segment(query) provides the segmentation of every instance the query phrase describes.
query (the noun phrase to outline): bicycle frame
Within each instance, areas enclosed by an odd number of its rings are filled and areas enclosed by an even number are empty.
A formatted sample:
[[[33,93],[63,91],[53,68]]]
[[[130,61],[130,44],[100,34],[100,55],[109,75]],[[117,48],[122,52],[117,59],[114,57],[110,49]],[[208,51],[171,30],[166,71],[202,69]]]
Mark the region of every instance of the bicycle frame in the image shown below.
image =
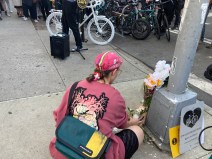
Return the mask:
[[[84,21],[79,24],[79,28],[81,28],[84,24],[87,20],[88,21],[91,16],[93,16],[93,18],[97,27],[99,33],[103,33],[102,32],[101,28],[100,28],[97,20],[99,19],[97,18],[101,16],[98,16],[95,12],[93,7],[91,7],[92,12],[91,12],[89,16],[85,17],[87,18],[83,20]],[[100,17],[104,17],[106,16],[102,16]]]
[[[92,12],[91,12],[89,16],[85,17],[87,18],[83,20],[84,21],[80,23],[79,27],[80,29],[87,20],[88,22],[88,19],[92,16],[94,17],[91,19],[94,19],[95,24],[97,27],[98,32],[101,33],[102,33],[102,30],[99,25],[98,21],[98,17],[107,17],[105,16],[101,16],[103,15],[99,16],[98,13],[98,11],[95,11],[94,8],[96,8],[92,5],[93,1],[93,0],[90,1],[91,5],[86,7],[89,8],[90,8]]]

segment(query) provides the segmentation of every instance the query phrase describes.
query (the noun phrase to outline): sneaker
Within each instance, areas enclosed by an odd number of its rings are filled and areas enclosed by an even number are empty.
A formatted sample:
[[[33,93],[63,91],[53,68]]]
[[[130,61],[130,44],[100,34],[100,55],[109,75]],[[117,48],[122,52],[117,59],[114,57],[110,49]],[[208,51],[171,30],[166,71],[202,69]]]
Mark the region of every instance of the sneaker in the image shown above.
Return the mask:
[[[37,23],[38,23],[38,20],[35,19],[34,22]]]
[[[10,12],[11,13],[13,13],[12,9]]]
[[[78,52],[82,50],[83,49],[82,45],[81,47],[77,46],[77,48],[75,48],[71,49],[71,52]]]
[[[5,11],[5,15],[9,17],[10,17],[10,13],[9,15],[7,11]]]
[[[172,30],[179,30],[179,29],[178,25],[174,25],[171,29]]]
[[[211,44],[208,44],[207,43],[206,48],[211,49],[212,49],[212,42]]]
[[[23,20],[26,21],[29,19],[27,17],[23,17]]]

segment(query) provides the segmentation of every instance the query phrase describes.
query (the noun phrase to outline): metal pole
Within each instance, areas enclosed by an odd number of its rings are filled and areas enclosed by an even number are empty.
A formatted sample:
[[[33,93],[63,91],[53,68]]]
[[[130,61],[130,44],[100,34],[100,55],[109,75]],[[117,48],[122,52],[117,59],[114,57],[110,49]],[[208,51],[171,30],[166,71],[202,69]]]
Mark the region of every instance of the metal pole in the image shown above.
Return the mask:
[[[184,93],[186,89],[189,76],[189,75],[191,71],[196,51],[203,25],[206,13],[208,6],[209,0],[187,0],[187,3],[185,3],[184,10],[181,22],[180,29],[177,40],[174,53],[170,74],[168,86],[168,90],[172,93],[175,94],[180,94]]]

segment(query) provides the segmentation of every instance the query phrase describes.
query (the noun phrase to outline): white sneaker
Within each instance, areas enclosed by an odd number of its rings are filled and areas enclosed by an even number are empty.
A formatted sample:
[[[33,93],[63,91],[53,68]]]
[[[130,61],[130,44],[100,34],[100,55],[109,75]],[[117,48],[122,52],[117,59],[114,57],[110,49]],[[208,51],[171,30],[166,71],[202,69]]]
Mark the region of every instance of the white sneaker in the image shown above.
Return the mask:
[[[23,17],[23,20],[26,21],[29,19],[27,17]]]
[[[38,23],[38,20],[35,19],[34,22],[37,23]]]
[[[12,9],[10,12],[11,13],[13,13]]]

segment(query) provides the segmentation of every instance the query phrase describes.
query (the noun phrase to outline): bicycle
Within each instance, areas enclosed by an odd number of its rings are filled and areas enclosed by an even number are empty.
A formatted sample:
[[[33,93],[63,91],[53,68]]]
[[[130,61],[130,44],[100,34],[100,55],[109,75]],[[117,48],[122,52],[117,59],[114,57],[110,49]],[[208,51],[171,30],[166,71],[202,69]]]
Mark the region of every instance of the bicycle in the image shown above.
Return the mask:
[[[132,34],[133,37],[140,40],[144,40],[148,35],[148,34],[150,31],[150,27],[148,23],[142,19],[141,20],[141,16],[139,14],[137,6],[138,4],[138,0],[133,0],[127,3],[127,4],[122,3],[122,7],[117,1],[112,1],[108,4],[106,5],[111,6],[106,12],[108,17],[109,14],[111,18],[113,23],[115,24],[117,30],[123,34],[126,35]],[[111,8],[114,8],[114,10],[111,10]]]
[[[166,3],[170,2],[170,0],[164,1],[166,2],[161,2],[161,0],[159,0],[159,2],[158,7],[159,5],[158,17],[159,25],[161,29],[161,31],[164,31],[164,29],[166,33],[166,37],[169,43],[170,40],[170,30],[167,17],[165,12],[164,9],[163,5]]]
[[[87,32],[90,39],[93,43],[100,45],[105,45],[112,41],[112,38],[113,40],[115,34],[114,27],[112,23],[109,19],[104,16],[100,15],[98,15],[98,10],[97,12],[96,7],[101,6],[103,3],[104,5],[104,0],[91,0],[87,6],[87,8],[90,8],[92,12],[91,11],[90,15],[86,16],[83,20],[79,25],[79,28],[84,27],[84,24],[88,21],[89,21],[87,27]],[[54,35],[60,32],[62,32],[62,25],[61,21],[62,15],[62,11],[60,10],[51,10],[51,14],[47,17],[46,24],[48,30],[50,34],[50,35]],[[92,20],[91,18],[92,16]]]
[[[156,5],[156,1],[153,1],[151,2],[146,6],[139,10],[139,11],[142,15],[143,18],[147,20],[145,21],[148,21],[151,27],[151,30],[148,35],[150,34],[150,32],[154,30],[154,34],[159,41],[161,35],[160,34],[160,27],[159,25],[157,16],[158,8]]]
[[[211,129],[212,127],[212,126],[207,126],[209,127],[206,127],[202,130],[201,131],[199,135],[198,142],[199,140],[199,145],[206,151],[212,151],[212,142],[208,141],[211,143],[205,143],[205,145],[204,147],[201,141],[202,136],[203,132],[204,132],[208,129]]]

